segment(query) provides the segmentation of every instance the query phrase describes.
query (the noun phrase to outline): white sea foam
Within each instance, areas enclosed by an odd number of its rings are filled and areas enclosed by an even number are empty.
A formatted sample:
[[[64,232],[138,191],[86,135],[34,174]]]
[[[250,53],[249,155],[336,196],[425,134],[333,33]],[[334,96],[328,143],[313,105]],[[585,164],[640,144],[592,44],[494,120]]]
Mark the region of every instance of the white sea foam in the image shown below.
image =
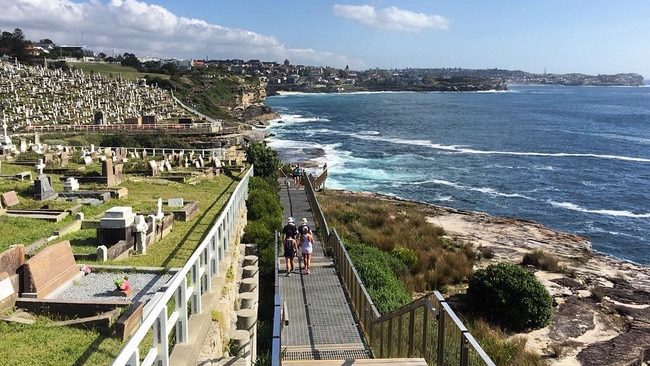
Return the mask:
[[[557,157],[561,158],[565,157],[574,158],[589,158],[606,159],[641,162],[646,163],[650,163],[650,158],[630,157],[626,156],[588,153],[566,153],[562,152],[556,153],[526,152],[487,150],[481,150],[465,148],[461,145],[445,145],[434,143],[429,140],[407,139],[353,134],[349,134],[349,136],[360,139],[377,141],[408,145],[429,147],[433,149],[464,154],[489,155],[533,156],[542,157]]]
[[[568,202],[559,202],[552,200],[547,200],[547,202],[553,206],[586,213],[599,214],[599,215],[612,216],[632,218],[650,218],[650,213],[636,214],[626,210],[615,210],[599,209],[593,210],[587,209],[575,204]]]

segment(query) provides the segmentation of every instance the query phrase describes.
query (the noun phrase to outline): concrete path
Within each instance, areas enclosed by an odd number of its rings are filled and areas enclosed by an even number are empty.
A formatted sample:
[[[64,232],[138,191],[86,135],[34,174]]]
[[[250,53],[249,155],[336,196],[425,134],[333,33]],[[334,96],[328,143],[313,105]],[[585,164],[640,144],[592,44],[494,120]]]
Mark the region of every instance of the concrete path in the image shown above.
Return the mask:
[[[285,263],[281,246],[278,260],[280,269],[279,284],[281,298],[286,305],[289,324],[284,326],[281,335],[282,349],[286,351],[283,360],[334,360],[371,358],[370,353],[366,348],[357,323],[331,258],[325,256],[320,238],[315,236],[315,242],[310,274],[304,274],[302,259],[296,260],[300,270],[287,277]],[[294,217],[298,226],[303,218],[307,218],[310,227],[314,230],[314,223],[306,194],[302,187],[298,190],[293,185],[292,180],[280,181],[282,189],[280,193],[284,216],[284,226],[287,217]]]

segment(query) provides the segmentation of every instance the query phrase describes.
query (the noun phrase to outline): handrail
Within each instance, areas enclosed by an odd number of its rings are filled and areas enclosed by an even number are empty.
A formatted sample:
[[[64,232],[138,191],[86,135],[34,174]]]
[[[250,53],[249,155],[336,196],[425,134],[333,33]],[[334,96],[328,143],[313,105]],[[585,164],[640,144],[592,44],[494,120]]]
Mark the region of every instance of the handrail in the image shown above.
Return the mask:
[[[219,264],[231,245],[237,243],[237,230],[238,220],[245,209],[245,202],[248,192],[248,182],[253,173],[252,165],[238,185],[213,226],[186,263],[172,278],[161,291],[157,292],[147,306],[148,312],[143,315],[142,324],[124,346],[112,364],[116,366],[161,365],[169,365],[171,344],[188,343],[190,326],[189,319],[192,314],[198,314],[211,309],[202,309],[201,302],[202,294],[211,292],[211,278],[219,275]],[[140,359],[139,347],[150,330],[154,332],[153,343],[148,349],[144,358]],[[168,306],[173,299],[174,310],[168,315]],[[174,331],[173,342],[170,342],[170,333]]]
[[[281,333],[284,322],[283,323],[284,316],[283,305],[280,293],[279,282],[279,260],[274,260],[274,287],[275,291],[274,296],[274,310],[271,355],[271,366],[280,366],[282,361],[281,342]],[[274,244],[274,258],[278,259],[279,247],[278,249],[279,237],[278,231],[276,229],[274,236],[275,243]]]
[[[316,197],[314,188],[316,180],[311,176],[303,182],[315,222],[325,239],[326,249],[330,249],[338,272],[348,294],[352,306],[359,321],[359,325],[367,340],[375,357],[382,358],[392,357],[407,358],[424,357],[428,364],[472,366],[485,365],[491,366],[495,364],[476,341],[440,293],[435,291],[402,307],[384,315],[380,315],[361,280],[336,230],[330,230]]]

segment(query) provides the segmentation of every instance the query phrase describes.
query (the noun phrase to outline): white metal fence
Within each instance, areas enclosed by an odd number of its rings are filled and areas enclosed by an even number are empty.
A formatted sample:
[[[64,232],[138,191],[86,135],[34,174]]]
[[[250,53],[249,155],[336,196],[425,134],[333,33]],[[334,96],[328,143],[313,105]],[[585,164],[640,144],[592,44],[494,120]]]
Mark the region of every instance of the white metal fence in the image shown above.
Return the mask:
[[[199,314],[212,309],[201,309],[201,295],[210,291],[212,278],[219,275],[219,263],[235,239],[237,220],[245,208],[249,179],[253,174],[252,166],[236,188],[221,214],[198,247],[186,263],[168,283],[166,288],[162,289],[146,304],[142,323],[125,345],[112,365],[117,366],[127,365],[131,366],[148,365],[168,366],[170,357],[171,345],[188,342],[189,320],[192,314]],[[140,348],[149,330],[153,330],[153,342],[141,358]],[[168,306],[174,306],[173,310],[169,312]]]

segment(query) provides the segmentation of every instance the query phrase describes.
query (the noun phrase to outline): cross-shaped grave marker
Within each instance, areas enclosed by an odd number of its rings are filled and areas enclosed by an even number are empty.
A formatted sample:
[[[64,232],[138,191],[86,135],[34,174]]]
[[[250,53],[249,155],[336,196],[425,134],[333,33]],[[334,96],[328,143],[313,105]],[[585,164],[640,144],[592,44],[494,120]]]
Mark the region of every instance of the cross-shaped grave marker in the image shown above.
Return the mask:
[[[39,176],[42,175],[43,175],[43,169],[44,169],[46,165],[43,163],[43,159],[39,159],[38,163],[35,167],[37,168],[39,172]]]

